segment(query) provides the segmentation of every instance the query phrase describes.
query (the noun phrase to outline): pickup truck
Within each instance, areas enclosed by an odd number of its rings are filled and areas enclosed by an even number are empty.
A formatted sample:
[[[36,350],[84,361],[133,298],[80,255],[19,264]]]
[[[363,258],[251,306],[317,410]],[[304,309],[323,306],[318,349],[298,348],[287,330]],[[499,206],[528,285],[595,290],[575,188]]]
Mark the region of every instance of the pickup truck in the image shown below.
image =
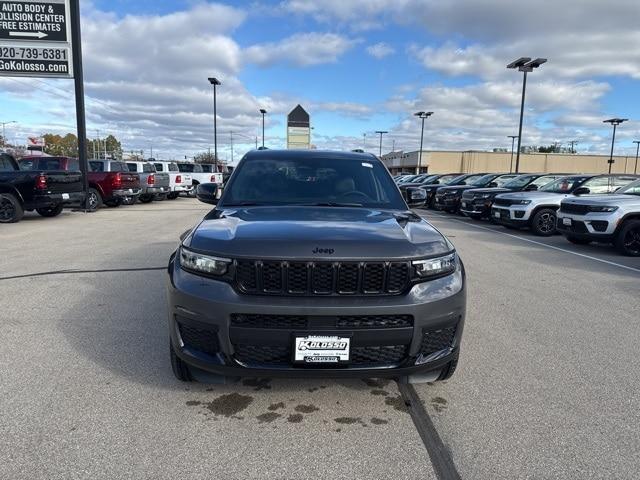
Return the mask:
[[[131,174],[122,162],[107,160],[89,160],[89,170],[87,174],[89,190],[87,194],[88,200],[87,208],[92,211],[100,208],[103,204],[113,207],[119,207],[127,197],[136,197],[140,192],[139,177],[135,174]],[[20,170],[67,171],[79,172],[79,162],[77,158],[63,157],[51,157],[29,156],[19,160]]]
[[[155,199],[164,199],[170,192],[170,178],[168,173],[161,172],[157,172],[154,164],[149,162],[141,161],[128,161],[126,164],[130,172],[138,173],[140,177],[140,182],[142,191],[138,198],[141,203],[149,203]]]
[[[65,205],[74,203],[78,204],[84,201],[83,184],[80,172],[36,170],[22,171],[16,161],[10,154],[0,153],[0,223],[14,223],[19,221],[23,218],[25,209],[29,211],[36,210],[42,217],[55,217],[61,213]]]
[[[170,192],[167,196],[168,199],[176,199],[182,192],[190,194],[193,187],[191,174],[180,172],[178,166],[175,162],[155,161],[154,164],[157,172],[164,172],[169,174],[170,180]]]
[[[194,193],[198,185],[202,183],[216,183],[221,188],[223,184],[223,174],[218,172],[211,172],[209,173],[204,171],[203,165],[197,163],[185,162],[177,162],[178,167],[180,172],[190,174],[192,178],[193,191]]]

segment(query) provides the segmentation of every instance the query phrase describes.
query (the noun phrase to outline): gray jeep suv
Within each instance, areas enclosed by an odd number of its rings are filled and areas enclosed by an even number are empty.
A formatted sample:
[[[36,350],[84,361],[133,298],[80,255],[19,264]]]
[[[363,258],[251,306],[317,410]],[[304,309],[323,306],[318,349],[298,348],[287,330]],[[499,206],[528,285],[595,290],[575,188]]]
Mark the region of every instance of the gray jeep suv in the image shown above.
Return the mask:
[[[371,154],[312,151],[284,151],[266,150],[247,153],[236,169],[218,201],[216,184],[199,184],[197,191],[199,200],[217,205],[199,224],[182,236],[181,244],[171,257],[168,269],[169,330],[171,362],[175,376],[184,382],[199,377],[203,370],[221,381],[226,377],[250,376],[349,377],[394,377],[413,382],[450,378],[456,368],[465,315],[466,300],[464,267],[450,241],[425,220],[410,210],[383,164]],[[411,207],[424,205],[424,190],[417,188],[408,192]]]

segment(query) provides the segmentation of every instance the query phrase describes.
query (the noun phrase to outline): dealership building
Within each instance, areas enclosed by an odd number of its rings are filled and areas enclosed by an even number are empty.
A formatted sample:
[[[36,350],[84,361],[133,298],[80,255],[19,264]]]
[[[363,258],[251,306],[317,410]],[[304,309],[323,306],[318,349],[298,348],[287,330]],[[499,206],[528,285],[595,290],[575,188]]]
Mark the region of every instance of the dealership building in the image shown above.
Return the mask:
[[[515,171],[516,153],[512,156],[510,152],[460,151],[447,151],[423,150],[421,156],[419,151],[413,151],[409,152],[399,151],[392,152],[382,155],[381,159],[392,174],[404,173],[451,173],[506,172]],[[563,153],[521,153],[519,171],[525,172],[586,173],[607,173],[609,168],[609,155],[590,155]],[[640,165],[636,165],[636,160],[635,156],[613,156],[615,162],[612,166],[612,173],[634,173],[634,169],[640,174]]]

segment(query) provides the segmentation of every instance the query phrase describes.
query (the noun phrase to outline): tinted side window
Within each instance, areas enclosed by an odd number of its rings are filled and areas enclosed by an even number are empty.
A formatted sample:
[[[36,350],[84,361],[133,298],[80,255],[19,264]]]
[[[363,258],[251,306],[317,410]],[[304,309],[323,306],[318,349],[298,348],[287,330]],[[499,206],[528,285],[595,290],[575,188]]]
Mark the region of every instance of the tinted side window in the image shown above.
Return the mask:
[[[590,189],[590,193],[595,194],[599,194],[610,193],[629,182],[622,183],[614,177],[595,177],[585,182],[582,186],[586,187]]]
[[[148,173],[152,173],[156,172],[156,170],[153,164],[150,164],[146,163],[144,164],[143,165],[143,172]]]
[[[6,155],[0,155],[0,171],[5,172],[10,171],[14,171],[14,167],[12,162],[10,158]]]
[[[79,161],[76,159],[70,159],[68,162],[68,170],[73,171],[79,171],[80,169],[79,165]]]
[[[137,165],[134,163],[127,163],[128,170],[131,172],[137,172]]]
[[[30,160],[20,160],[19,165],[19,169],[25,171],[33,170],[34,169],[36,165],[36,161],[34,160],[28,159]],[[7,157],[6,161],[10,164],[10,160]],[[5,158],[3,155],[3,159]]]
[[[90,161],[89,164],[89,171],[94,172],[103,172],[104,170],[104,165],[102,162],[96,161]]]
[[[551,176],[544,176],[538,178],[532,182],[530,183],[539,187],[540,187],[549,183],[557,179],[559,177]]]
[[[39,160],[39,165],[38,169],[43,170],[49,171],[54,170],[62,170],[61,163],[62,163],[60,159],[43,158]]]
[[[172,172],[176,172],[179,171],[177,164],[172,163],[168,165],[168,170]]]
[[[154,166],[155,164],[156,171],[161,172],[165,171],[164,170],[164,164],[160,163],[155,163]]]

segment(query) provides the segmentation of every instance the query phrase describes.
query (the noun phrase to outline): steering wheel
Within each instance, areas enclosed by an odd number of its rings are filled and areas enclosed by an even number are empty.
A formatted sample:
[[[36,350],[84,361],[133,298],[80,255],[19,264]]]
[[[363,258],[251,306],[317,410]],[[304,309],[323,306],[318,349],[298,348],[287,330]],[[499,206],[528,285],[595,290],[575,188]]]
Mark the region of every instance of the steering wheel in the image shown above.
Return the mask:
[[[370,202],[371,198],[366,194],[362,192],[355,190],[351,190],[353,191],[346,192],[339,194],[339,197],[358,197],[365,201]]]

